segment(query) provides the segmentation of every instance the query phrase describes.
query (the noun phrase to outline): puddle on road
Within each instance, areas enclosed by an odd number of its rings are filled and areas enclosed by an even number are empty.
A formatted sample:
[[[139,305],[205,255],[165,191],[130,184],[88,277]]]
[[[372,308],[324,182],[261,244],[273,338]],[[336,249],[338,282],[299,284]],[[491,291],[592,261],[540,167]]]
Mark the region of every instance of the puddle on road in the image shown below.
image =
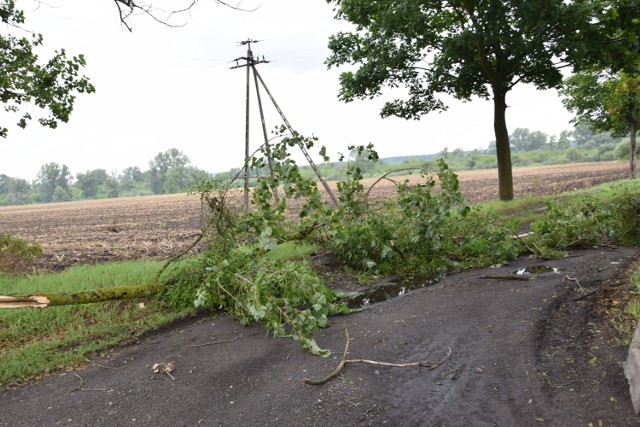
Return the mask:
[[[528,267],[522,268],[515,270],[512,274],[519,275],[538,275],[547,273],[558,274],[562,273],[562,269],[554,267],[546,266],[532,266]]]
[[[386,282],[369,285],[356,292],[350,293],[342,300],[351,308],[354,309],[381,302],[403,295],[412,290],[418,289],[431,286],[435,284],[439,281],[440,277],[435,278],[429,277],[421,277],[407,282],[401,280],[403,279],[396,279]],[[561,274],[563,269],[555,267],[542,265],[526,267],[516,270],[511,274],[522,276],[530,276],[546,274]]]
[[[343,301],[351,308],[360,308],[364,306],[381,302],[403,295],[412,290],[418,289],[434,285],[438,282],[439,278],[421,277],[410,281],[403,281],[399,279],[392,280],[388,282],[369,285],[360,291],[351,294]]]

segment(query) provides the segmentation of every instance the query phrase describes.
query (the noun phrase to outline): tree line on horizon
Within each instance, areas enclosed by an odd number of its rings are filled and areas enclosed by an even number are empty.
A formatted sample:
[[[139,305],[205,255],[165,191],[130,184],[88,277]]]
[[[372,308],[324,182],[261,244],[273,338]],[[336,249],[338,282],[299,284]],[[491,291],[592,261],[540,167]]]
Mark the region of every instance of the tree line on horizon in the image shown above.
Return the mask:
[[[45,203],[120,197],[179,193],[188,191],[195,184],[209,177],[208,173],[191,165],[189,157],[175,147],[166,151],[158,153],[149,163],[149,169],[145,171],[136,166],[127,167],[120,172],[114,170],[110,172],[104,169],[95,169],[73,175],[67,165],[51,162],[41,166],[36,179],[31,182],[24,179],[11,177],[0,173],[0,205],[16,205],[36,203]]]
[[[193,166],[188,156],[175,147],[156,155],[149,163],[149,169],[144,171],[136,166],[127,167],[121,171],[108,171],[104,169],[94,169],[73,175],[67,165],[51,162],[41,166],[35,180],[31,181],[0,174],[0,206],[137,196],[183,193],[191,190],[194,185],[214,175],[221,180],[232,180],[241,175],[241,168],[233,168],[228,171],[213,174]],[[510,135],[515,166],[580,162],[608,161],[629,158],[629,138],[614,137],[609,133],[596,133],[589,126],[579,125],[571,131],[562,131],[558,136],[523,128],[516,128]],[[447,147],[437,154],[395,157],[374,162],[361,155],[350,155],[349,161],[358,165],[364,175],[369,177],[378,176],[395,169],[414,169],[418,171],[426,168],[436,158],[443,158],[455,170],[496,168],[495,141],[490,141],[488,148],[465,151],[459,148],[450,151]],[[345,163],[334,162],[323,164],[319,166],[324,177],[330,181],[344,178]],[[307,167],[302,167],[300,172],[312,178],[313,172]],[[261,171],[252,171],[253,176]]]

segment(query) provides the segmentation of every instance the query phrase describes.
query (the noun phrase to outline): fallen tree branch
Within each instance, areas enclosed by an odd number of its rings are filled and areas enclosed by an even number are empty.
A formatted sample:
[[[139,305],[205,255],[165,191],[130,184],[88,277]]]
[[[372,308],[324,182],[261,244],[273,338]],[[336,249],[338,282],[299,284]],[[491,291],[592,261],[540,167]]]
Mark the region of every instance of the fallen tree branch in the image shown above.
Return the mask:
[[[115,300],[127,300],[145,297],[157,294],[157,292],[165,286],[158,283],[146,283],[146,284],[107,288],[84,291],[51,293],[41,292],[30,294],[16,294],[0,295],[0,309],[5,308],[11,309],[18,308],[44,308],[52,306],[75,305]]]
[[[344,362],[346,363],[363,363],[381,366],[394,367],[399,367],[401,368],[414,366],[423,367],[429,370],[433,370],[444,363],[450,357],[451,353],[451,349],[449,347],[447,354],[443,360],[437,362],[425,361],[421,361],[402,363],[394,363],[380,362],[371,360],[363,359],[349,359]]]
[[[82,377],[79,375],[75,373],[72,373],[80,380],[80,384],[71,392],[80,391],[107,391],[107,389],[91,389],[83,388],[84,381]]]
[[[232,342],[242,337],[242,335],[240,335],[232,339],[223,341],[214,341],[206,343],[200,344],[191,345],[188,347],[203,347],[211,345],[219,344],[223,343],[227,343]]]
[[[532,277],[528,276],[519,275],[511,274],[507,274],[503,275],[487,275],[480,277],[483,279],[505,280],[515,280],[526,281],[531,280]]]
[[[447,348],[447,355],[441,360],[436,362],[428,361],[421,361],[401,363],[394,363],[382,362],[365,359],[347,359],[350,340],[346,323],[344,327],[346,339],[345,347],[342,358],[337,366],[327,375],[321,378],[315,379],[304,378],[303,381],[305,384],[316,385],[321,385],[326,383],[338,375],[347,364],[364,363],[378,366],[395,367],[402,368],[415,366],[425,368],[428,370],[434,370],[448,360],[452,352],[451,348]]]
[[[568,281],[575,282],[581,291],[583,291],[584,290],[579,281],[575,276],[566,275],[564,279],[562,281],[564,284],[565,280]]]
[[[321,385],[326,383],[339,374],[342,369],[345,365],[347,358],[349,346],[350,337],[348,331],[347,324],[345,321],[344,326],[346,340],[344,352],[339,364],[333,371],[326,376],[322,378],[318,379],[311,379],[307,378],[303,379],[303,383],[311,385]]]

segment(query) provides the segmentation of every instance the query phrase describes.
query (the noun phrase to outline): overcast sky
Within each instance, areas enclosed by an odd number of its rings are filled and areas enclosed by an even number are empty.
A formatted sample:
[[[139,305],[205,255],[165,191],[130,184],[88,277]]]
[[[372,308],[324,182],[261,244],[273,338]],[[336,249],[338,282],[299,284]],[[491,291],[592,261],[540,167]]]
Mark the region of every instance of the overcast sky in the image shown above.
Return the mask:
[[[44,163],[53,162],[68,165],[73,174],[99,168],[111,171],[133,166],[146,170],[151,159],[159,152],[175,147],[184,152],[195,166],[210,172],[225,171],[243,164],[245,133],[245,69],[229,69],[235,65],[234,59],[246,55],[246,48],[238,43],[249,38],[261,41],[253,46],[253,53],[271,62],[258,66],[260,73],[290,122],[302,135],[316,135],[333,160],[351,144],[374,144],[381,157],[435,153],[446,147],[466,149],[485,148],[494,139],[492,102],[477,100],[467,104],[451,100],[448,112],[431,114],[418,121],[378,117],[384,98],[344,104],[337,99],[339,70],[327,70],[324,62],[328,55],[327,42],[329,36],[349,26],[333,19],[332,7],[323,0],[245,0],[240,4],[247,9],[259,8],[251,13],[235,11],[208,0],[200,0],[189,16],[176,17],[172,22],[186,25],[180,28],[168,28],[145,16],[135,16],[130,21],[133,33],[120,26],[116,8],[111,0],[49,0],[39,5],[31,0],[17,0],[18,6],[26,11],[26,29],[44,34],[46,49],[65,48],[69,55],[84,53],[88,64],[84,71],[98,90],[95,94],[79,96],[69,122],[51,131],[32,121],[24,131],[13,126],[19,116],[0,112],[0,123],[10,129],[9,137],[0,140],[0,173],[32,180]],[[554,91],[540,91],[521,85],[508,95],[507,123],[510,131],[520,126],[553,134],[571,128],[570,117]],[[258,111],[254,100],[251,113],[251,146],[254,151],[263,141]],[[269,131],[282,123],[263,91],[262,95]]]

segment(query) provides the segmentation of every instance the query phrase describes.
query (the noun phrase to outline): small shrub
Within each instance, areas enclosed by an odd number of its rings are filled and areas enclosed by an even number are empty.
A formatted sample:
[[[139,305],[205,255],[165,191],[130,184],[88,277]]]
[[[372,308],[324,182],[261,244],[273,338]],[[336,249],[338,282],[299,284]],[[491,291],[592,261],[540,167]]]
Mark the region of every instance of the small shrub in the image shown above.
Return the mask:
[[[7,273],[17,273],[26,271],[35,264],[42,254],[43,250],[41,246],[36,244],[32,244],[23,239],[16,238],[10,235],[0,233],[0,271]]]
[[[553,250],[572,248],[585,247],[596,244],[609,237],[612,231],[608,213],[602,210],[600,206],[591,200],[584,200],[569,206],[563,206],[558,201],[546,202],[548,210],[543,218],[532,223],[530,228],[533,233],[528,239],[529,244],[540,249],[547,248]]]
[[[609,204],[609,210],[613,218],[611,222],[614,230],[614,237],[623,243],[627,244],[636,245],[640,244],[640,195],[630,193],[626,193],[621,196],[617,197],[614,201]]]

